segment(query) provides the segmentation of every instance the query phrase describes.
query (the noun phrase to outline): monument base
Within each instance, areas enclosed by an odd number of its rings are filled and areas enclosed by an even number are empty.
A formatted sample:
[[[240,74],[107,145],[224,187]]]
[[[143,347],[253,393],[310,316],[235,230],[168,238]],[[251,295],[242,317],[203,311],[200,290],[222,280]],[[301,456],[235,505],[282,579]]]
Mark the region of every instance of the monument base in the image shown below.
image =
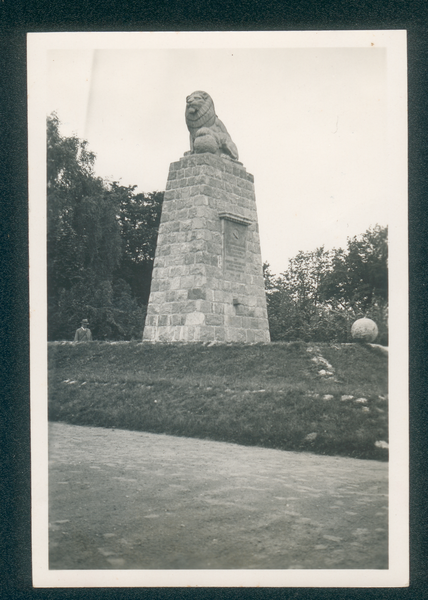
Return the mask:
[[[160,342],[199,342],[204,341],[256,343],[270,341],[255,200],[253,176],[247,173],[242,164],[227,157],[206,153],[187,155],[170,166],[160,225],[143,341]]]

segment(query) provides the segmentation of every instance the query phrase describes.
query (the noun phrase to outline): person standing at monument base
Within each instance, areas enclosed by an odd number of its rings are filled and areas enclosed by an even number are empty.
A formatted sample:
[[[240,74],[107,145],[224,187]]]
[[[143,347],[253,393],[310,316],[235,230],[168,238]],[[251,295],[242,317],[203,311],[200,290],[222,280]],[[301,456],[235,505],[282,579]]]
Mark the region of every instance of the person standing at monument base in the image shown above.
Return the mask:
[[[79,342],[92,341],[92,335],[90,330],[88,327],[88,321],[87,319],[83,319],[81,323],[81,327],[77,329],[75,334],[74,341],[75,342]]]

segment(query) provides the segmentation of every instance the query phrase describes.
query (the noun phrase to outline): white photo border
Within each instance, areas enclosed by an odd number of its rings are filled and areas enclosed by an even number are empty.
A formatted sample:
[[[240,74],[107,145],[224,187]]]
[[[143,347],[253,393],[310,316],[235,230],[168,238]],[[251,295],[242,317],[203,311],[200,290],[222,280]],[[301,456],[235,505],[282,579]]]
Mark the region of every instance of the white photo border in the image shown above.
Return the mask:
[[[406,32],[402,30],[374,30],[370,31],[248,32],[64,33],[28,33],[28,47],[29,207],[30,299],[30,374],[31,420],[32,508],[32,544],[33,586],[42,588],[126,587],[401,587],[409,584],[409,524],[408,353],[408,265],[407,218],[407,75]],[[387,50],[388,128],[388,172],[391,212],[389,227],[390,319],[389,348],[390,455],[389,472],[389,568],[384,570],[68,570],[48,570],[48,443],[47,394],[47,313],[46,270],[46,119],[47,51],[54,49],[92,49],[238,48],[369,47],[374,44]]]

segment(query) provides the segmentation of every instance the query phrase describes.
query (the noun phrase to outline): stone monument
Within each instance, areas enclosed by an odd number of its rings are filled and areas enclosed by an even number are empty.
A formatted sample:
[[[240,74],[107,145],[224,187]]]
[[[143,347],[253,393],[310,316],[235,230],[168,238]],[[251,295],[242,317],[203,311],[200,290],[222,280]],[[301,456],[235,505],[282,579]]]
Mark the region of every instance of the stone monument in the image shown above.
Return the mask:
[[[238,151],[224,125],[216,116],[213,101],[207,93],[198,91],[187,97],[185,117],[190,134],[190,150],[178,161],[170,165],[161,218],[143,341],[160,342],[237,342],[250,343],[270,341],[258,229],[253,177],[238,160]]]

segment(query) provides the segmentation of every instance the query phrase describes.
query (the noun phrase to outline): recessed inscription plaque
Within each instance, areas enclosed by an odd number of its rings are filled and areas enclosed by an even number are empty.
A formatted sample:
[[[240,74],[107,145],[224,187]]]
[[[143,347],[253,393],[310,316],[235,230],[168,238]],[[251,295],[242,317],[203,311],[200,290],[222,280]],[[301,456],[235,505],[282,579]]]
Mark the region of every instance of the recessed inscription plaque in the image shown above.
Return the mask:
[[[234,222],[228,220],[224,220],[224,266],[225,270],[237,273],[242,273],[245,271],[246,259],[246,243],[247,225]]]

